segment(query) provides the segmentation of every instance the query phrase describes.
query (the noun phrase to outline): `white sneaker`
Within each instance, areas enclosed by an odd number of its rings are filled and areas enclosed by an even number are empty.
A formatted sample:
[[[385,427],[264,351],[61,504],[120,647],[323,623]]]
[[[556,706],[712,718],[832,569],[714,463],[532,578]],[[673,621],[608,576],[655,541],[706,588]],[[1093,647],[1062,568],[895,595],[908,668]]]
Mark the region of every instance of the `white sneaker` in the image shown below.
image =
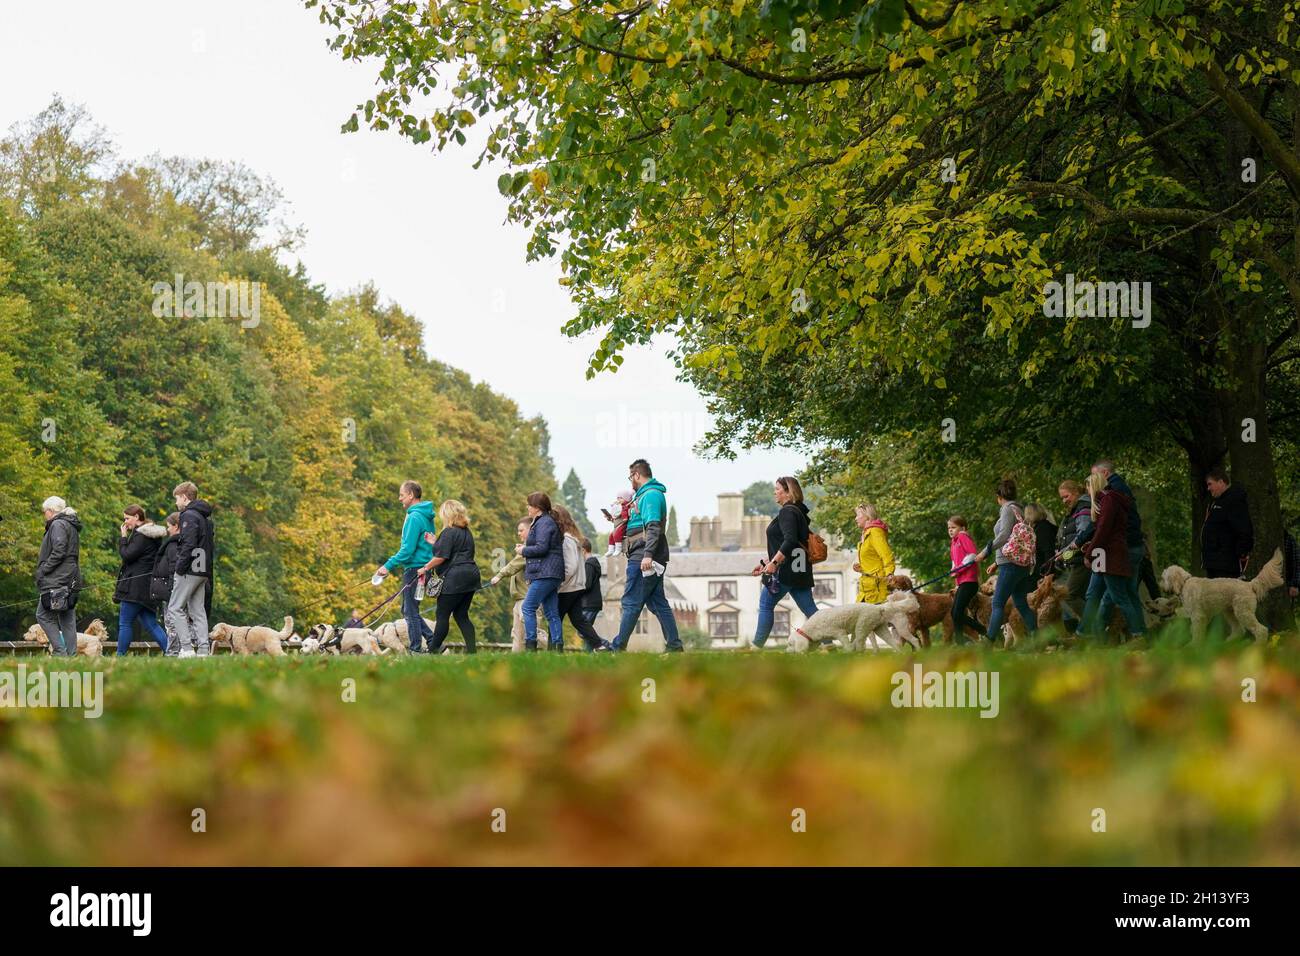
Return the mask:
[[[178,658],[181,659],[193,658],[197,656],[193,648],[188,647],[184,647],[179,651]]]

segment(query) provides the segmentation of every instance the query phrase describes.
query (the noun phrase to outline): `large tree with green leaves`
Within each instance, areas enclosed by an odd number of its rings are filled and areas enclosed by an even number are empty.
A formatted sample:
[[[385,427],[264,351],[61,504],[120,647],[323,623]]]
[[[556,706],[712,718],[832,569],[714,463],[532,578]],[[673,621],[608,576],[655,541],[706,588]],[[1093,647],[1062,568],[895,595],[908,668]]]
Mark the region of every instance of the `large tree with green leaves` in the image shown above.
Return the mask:
[[[880,0],[866,4],[785,2],[574,4],[521,0],[500,4],[309,2],[339,31],[333,45],[346,58],[378,57],[380,89],[344,126],[393,127],[417,143],[465,143],[470,126],[488,123],[480,158],[510,165],[498,180],[514,219],[531,227],[530,256],[558,255],[577,309],[570,333],[600,332],[591,370],[617,369],[623,347],[671,332],[684,373],[710,397],[721,421],[716,442],[806,439],[871,450],[875,439],[904,440],[923,470],[983,467],[991,480],[1012,460],[991,457],[1002,449],[1042,451],[1037,462],[1075,475],[1100,453],[1131,460],[1179,454],[1194,542],[1207,467],[1227,460],[1250,493],[1261,558],[1280,541],[1275,437],[1290,448],[1300,325],[1300,64],[1295,60],[1296,0],[1098,2],[1093,0]],[[1150,281],[1147,315],[1043,314],[1049,282]]]

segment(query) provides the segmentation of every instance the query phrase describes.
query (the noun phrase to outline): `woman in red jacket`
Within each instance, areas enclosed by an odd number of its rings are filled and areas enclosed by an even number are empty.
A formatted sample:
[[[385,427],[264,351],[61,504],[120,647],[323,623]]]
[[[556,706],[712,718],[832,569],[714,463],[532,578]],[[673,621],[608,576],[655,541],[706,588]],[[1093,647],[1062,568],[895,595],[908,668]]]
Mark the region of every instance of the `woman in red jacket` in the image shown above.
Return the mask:
[[[1093,576],[1103,575],[1104,597],[1090,583],[1089,592],[1090,597],[1085,606],[1080,633],[1096,635],[1104,631],[1105,623],[1098,612],[1111,604],[1119,606],[1125,617],[1130,635],[1139,637],[1145,633],[1145,620],[1141,609],[1133,599],[1133,592],[1128,583],[1132,571],[1127,544],[1128,515],[1134,503],[1127,495],[1113,488],[1108,488],[1100,476],[1094,473],[1088,477],[1087,486],[1092,502],[1092,518],[1094,525],[1092,538],[1081,546],[1085,561],[1093,570]]]

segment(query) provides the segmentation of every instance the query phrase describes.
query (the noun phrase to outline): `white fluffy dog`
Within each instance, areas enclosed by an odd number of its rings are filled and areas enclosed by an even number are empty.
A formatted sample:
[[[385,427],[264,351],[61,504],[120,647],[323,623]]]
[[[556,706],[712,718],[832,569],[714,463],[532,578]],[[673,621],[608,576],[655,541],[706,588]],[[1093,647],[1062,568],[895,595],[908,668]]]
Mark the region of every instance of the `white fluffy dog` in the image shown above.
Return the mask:
[[[881,604],[857,603],[822,609],[796,629],[787,643],[787,650],[797,653],[806,652],[811,643],[839,638],[848,649],[861,651],[874,646],[874,638],[879,637],[895,650],[902,650],[904,640],[913,647],[920,648],[920,642],[911,632],[909,614],[917,613],[919,605],[915,595],[907,591],[895,591]]]
[[[304,641],[304,652],[307,652],[307,641],[314,640],[318,643],[312,653],[330,650],[335,653],[373,655],[385,654],[389,652],[388,648],[381,649],[374,633],[369,628],[354,628],[342,629],[329,624],[318,624],[313,627]]]
[[[320,653],[320,640],[315,637],[309,637],[302,640],[300,654],[315,654]]]
[[[101,619],[94,619],[87,627],[86,632],[77,632],[77,655],[96,657],[101,656],[102,641],[108,638],[107,630]],[[38,624],[34,624],[24,633],[24,640],[38,643],[46,646],[48,651],[53,652],[49,647],[49,640],[43,628]]]
[[[407,624],[404,618],[399,618],[381,625],[374,632],[381,645],[399,653],[409,653],[409,641]],[[422,619],[432,632],[435,623],[427,619]]]
[[[409,643],[407,639],[408,630],[405,620],[400,619],[395,621],[389,621],[379,626],[373,633],[381,646],[399,654],[409,653]],[[432,630],[432,622],[427,622]]]
[[[1255,577],[1248,582],[1233,578],[1197,578],[1177,564],[1166,568],[1161,577],[1161,589],[1182,600],[1183,613],[1190,618],[1193,642],[1203,639],[1209,621],[1217,614],[1223,614],[1230,627],[1229,639],[1234,638],[1249,629],[1258,643],[1268,638],[1267,628],[1258,621],[1255,613],[1259,600],[1271,590],[1282,585],[1282,556],[1279,548]]]
[[[272,656],[284,656],[284,651],[281,643],[293,634],[293,618],[286,615],[281,632],[277,632],[268,627],[259,625],[238,627],[219,622],[210,632],[210,640],[229,639],[233,653],[243,655],[262,653]]]

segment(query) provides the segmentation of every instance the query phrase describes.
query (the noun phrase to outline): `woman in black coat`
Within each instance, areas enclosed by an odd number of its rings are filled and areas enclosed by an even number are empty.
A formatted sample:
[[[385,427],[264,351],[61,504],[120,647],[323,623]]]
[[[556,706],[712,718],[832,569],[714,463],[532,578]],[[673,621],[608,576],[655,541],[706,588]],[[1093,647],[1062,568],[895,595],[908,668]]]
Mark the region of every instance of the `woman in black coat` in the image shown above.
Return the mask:
[[[774,621],[774,611],[780,601],[788,592],[807,619],[818,611],[812,592],[814,580],[807,550],[810,531],[809,510],[804,503],[801,485],[796,478],[787,476],[776,479],[773,491],[780,510],[767,529],[767,563],[760,562],[750,573],[754,576],[763,575],[764,584],[760,597],[757,628],[753,644],[757,648],[762,648],[770,634]]]
[[[157,620],[155,602],[151,595],[151,581],[160,544],[166,536],[166,528],[147,522],[144,511],[139,505],[130,505],[124,511],[124,520],[121,526],[118,547],[121,563],[114,594],[114,601],[120,604],[118,627],[117,656],[125,656],[133,637],[134,625],[137,619],[165,652],[168,645],[167,635]]]

